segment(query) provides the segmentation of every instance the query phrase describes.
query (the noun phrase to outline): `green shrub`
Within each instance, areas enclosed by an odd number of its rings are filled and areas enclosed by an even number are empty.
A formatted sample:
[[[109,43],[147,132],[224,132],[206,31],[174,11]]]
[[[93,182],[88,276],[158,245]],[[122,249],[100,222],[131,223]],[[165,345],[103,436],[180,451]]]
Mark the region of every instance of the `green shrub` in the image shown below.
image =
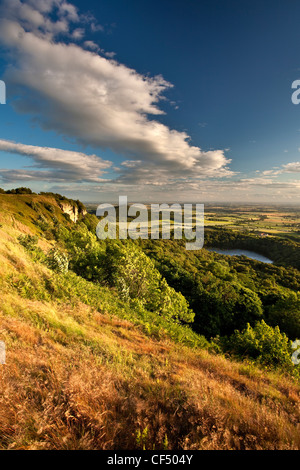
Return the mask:
[[[33,210],[37,212],[40,210],[39,204],[33,201],[26,202],[26,204]]]
[[[268,322],[271,326],[278,325],[282,331],[284,331],[291,339],[300,338],[300,296],[293,292],[289,292],[286,294],[282,294],[280,298],[269,307],[267,313],[267,318]]]
[[[228,338],[220,340],[224,350],[232,354],[240,357],[253,359],[262,365],[279,367],[292,372],[295,367],[292,362],[291,357],[293,351],[291,346],[291,342],[285,334],[280,332],[279,326],[272,327],[268,325],[262,320],[256,323],[254,327],[251,327],[249,323],[246,328],[241,332],[237,331]]]
[[[155,267],[154,263],[134,242],[129,242],[122,245],[117,243],[108,245],[106,261],[108,280],[112,286],[115,286],[124,300],[133,300],[137,301],[148,310],[156,313],[167,319],[172,319],[189,323],[194,320],[194,313],[189,309],[188,304],[184,296],[176,291],[168,285],[166,281]]]
[[[46,231],[50,228],[50,225],[46,218],[42,215],[39,215],[38,219],[35,221],[35,225],[41,229],[41,230],[45,232]]]
[[[18,239],[19,243],[23,246],[29,251],[32,251],[36,249],[38,242],[38,238],[37,236],[25,235],[23,236],[19,236]]]
[[[68,271],[69,261],[68,256],[63,252],[56,248],[52,248],[48,253],[46,259],[48,267],[53,270],[59,273],[65,273]]]
[[[44,206],[48,212],[49,211],[50,213],[54,213],[55,210],[53,205],[48,203],[45,203]]]
[[[43,252],[38,246],[38,237],[36,236],[29,235],[25,235],[23,236],[19,236],[18,239],[19,243],[27,250],[35,261],[44,261],[45,257],[44,253]]]
[[[57,237],[62,241],[63,241],[70,257],[70,269],[84,278],[97,283],[101,283],[105,282],[105,246],[99,241],[97,239],[96,235],[90,232],[84,224],[75,225],[73,230],[68,231],[63,227],[56,231]]]
[[[15,191],[16,194],[32,194],[30,195],[34,194],[30,188],[24,187],[19,187],[21,188],[16,188]]]

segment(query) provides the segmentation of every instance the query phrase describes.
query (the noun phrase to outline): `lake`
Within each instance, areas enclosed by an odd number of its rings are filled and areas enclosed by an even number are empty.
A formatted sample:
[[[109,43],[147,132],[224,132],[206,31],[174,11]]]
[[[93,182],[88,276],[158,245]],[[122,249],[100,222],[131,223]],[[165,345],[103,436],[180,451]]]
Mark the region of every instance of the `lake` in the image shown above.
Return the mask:
[[[252,259],[262,262],[271,264],[273,261],[266,257],[255,252],[250,251],[241,249],[226,249],[212,248],[208,248],[208,251],[212,251],[217,253],[220,254],[232,256],[245,256]]]

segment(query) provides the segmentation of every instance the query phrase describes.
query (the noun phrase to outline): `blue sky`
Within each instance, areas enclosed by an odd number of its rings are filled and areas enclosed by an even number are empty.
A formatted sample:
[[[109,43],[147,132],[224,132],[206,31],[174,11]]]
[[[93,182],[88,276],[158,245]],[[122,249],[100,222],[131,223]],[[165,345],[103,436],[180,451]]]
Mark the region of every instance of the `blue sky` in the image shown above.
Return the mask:
[[[256,0],[185,0],[106,0],[94,1],[40,0],[3,0],[0,16],[0,77],[7,85],[7,105],[0,105],[0,186],[6,189],[26,185],[37,191],[53,190],[86,201],[117,201],[118,194],[126,194],[131,201],[253,202],[300,203],[300,107],[291,103],[292,82],[300,78],[300,1]]]

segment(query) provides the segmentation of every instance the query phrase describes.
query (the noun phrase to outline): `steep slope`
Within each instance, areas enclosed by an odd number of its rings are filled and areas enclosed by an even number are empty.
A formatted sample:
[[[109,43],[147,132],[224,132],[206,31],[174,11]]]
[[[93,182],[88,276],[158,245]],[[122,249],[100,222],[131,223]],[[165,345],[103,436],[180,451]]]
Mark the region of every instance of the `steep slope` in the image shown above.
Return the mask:
[[[77,222],[80,216],[86,214],[86,210],[83,204],[78,201],[74,201],[55,194],[47,195],[45,192],[45,195],[17,194],[0,194],[1,220],[17,228],[20,222],[26,227],[28,227],[35,232],[40,233],[44,230],[43,222],[49,224],[53,219],[57,222],[67,224],[68,221]]]
[[[264,371],[251,363],[240,363],[209,352],[205,340],[185,328],[165,321],[151,312],[134,310],[121,299],[114,289],[94,284],[71,272],[60,274],[48,269],[46,264],[33,257],[17,240],[20,235],[39,235],[39,246],[46,253],[56,242],[47,238],[47,231],[54,216],[62,225],[71,227],[73,223],[65,218],[56,199],[45,196],[0,196],[0,253],[1,273],[0,339],[6,343],[6,365],[0,365],[0,448],[7,449],[300,449],[300,384],[280,373]],[[44,226],[36,225],[36,221],[42,214]]]

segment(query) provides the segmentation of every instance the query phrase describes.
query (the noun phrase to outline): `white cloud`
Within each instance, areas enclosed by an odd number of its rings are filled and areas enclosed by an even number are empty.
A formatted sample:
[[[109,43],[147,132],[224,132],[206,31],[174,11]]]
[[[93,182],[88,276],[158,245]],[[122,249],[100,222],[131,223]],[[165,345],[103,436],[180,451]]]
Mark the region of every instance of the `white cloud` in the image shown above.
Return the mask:
[[[31,0],[25,3],[18,0],[3,0],[0,11],[1,17],[12,22],[19,22],[26,29],[39,36],[43,35],[49,39],[54,36],[62,33],[66,34],[69,32],[70,22],[73,21],[78,21],[78,16],[76,13],[76,8],[70,5],[73,9],[75,9],[71,15],[64,13],[69,4],[63,0],[42,0],[41,2],[38,0]],[[51,12],[55,8],[59,11],[55,22],[51,20],[45,15]]]
[[[104,55],[109,58],[114,58],[116,55],[116,53],[112,51],[111,52],[107,51],[108,52],[104,52]]]
[[[94,33],[101,31],[105,30],[104,29],[102,25],[95,23],[97,22],[92,22],[91,25],[91,31]]]
[[[292,163],[288,163],[282,166],[283,168],[283,172],[290,173],[300,173],[300,162],[290,162]]]
[[[199,202],[203,203],[210,202],[226,202],[230,201],[238,204],[242,203],[254,203],[269,202],[273,204],[291,203],[289,204],[300,203],[300,181],[295,181],[283,182],[273,181],[269,178],[243,178],[235,180],[223,180],[209,179],[205,178],[197,181],[177,181],[176,185],[172,184],[168,180],[165,184],[161,182],[151,186],[151,192],[148,191],[148,187],[143,184],[138,184],[134,185],[119,181],[116,192],[116,185],[115,181],[106,181],[105,184],[97,185],[84,184],[68,186],[59,183],[50,187],[49,190],[62,193],[67,194],[71,197],[78,197],[78,193],[85,200],[112,202],[118,203],[118,194],[126,194],[131,202],[160,202],[164,201],[171,202]]]
[[[75,40],[79,40],[83,38],[85,33],[85,29],[83,28],[77,28],[72,32],[71,37],[71,38]]]
[[[121,165],[127,168],[135,168],[141,164],[142,163],[141,160],[126,160],[122,162]]]
[[[3,151],[28,157],[33,160],[36,168],[44,169],[43,171],[35,170],[14,170],[0,169],[0,176],[3,181],[17,181],[22,179],[41,180],[51,180],[97,182],[104,181],[100,177],[105,171],[111,167],[112,163],[102,159],[95,155],[87,155],[83,153],[53,148],[41,147],[12,142],[5,140],[0,140],[0,151]]]
[[[14,103],[18,110],[30,114],[44,129],[53,130],[65,135],[75,137],[79,142],[99,148],[109,148],[124,155],[126,159],[141,161],[133,171],[126,170],[121,178],[134,182],[138,178],[150,182],[163,181],[181,176],[193,178],[201,176],[220,177],[232,174],[228,168],[229,161],[222,150],[203,151],[198,147],[191,144],[189,134],[173,130],[152,117],[163,114],[158,104],[163,98],[163,93],[173,86],[160,76],[150,78],[113,60],[84,49],[74,44],[55,41],[55,35],[59,32],[65,32],[71,37],[71,23],[79,21],[80,17],[75,7],[63,0],[45,0],[40,3],[32,0],[26,6],[18,0],[8,0],[0,26],[0,40],[12,53],[12,66],[6,71],[6,79],[12,89],[14,85],[18,91],[18,100]],[[51,20],[49,14],[54,8],[58,8],[58,21]],[[84,45],[91,48],[95,45],[89,42]],[[74,34],[80,29],[77,24]]]
[[[99,51],[100,49],[98,45],[93,41],[85,41],[83,45],[87,48],[95,51]]]
[[[300,173],[300,162],[292,162],[285,164],[281,165],[281,167],[274,167],[270,170],[265,170],[261,172],[264,175],[271,175],[275,176],[280,175],[286,173]]]

